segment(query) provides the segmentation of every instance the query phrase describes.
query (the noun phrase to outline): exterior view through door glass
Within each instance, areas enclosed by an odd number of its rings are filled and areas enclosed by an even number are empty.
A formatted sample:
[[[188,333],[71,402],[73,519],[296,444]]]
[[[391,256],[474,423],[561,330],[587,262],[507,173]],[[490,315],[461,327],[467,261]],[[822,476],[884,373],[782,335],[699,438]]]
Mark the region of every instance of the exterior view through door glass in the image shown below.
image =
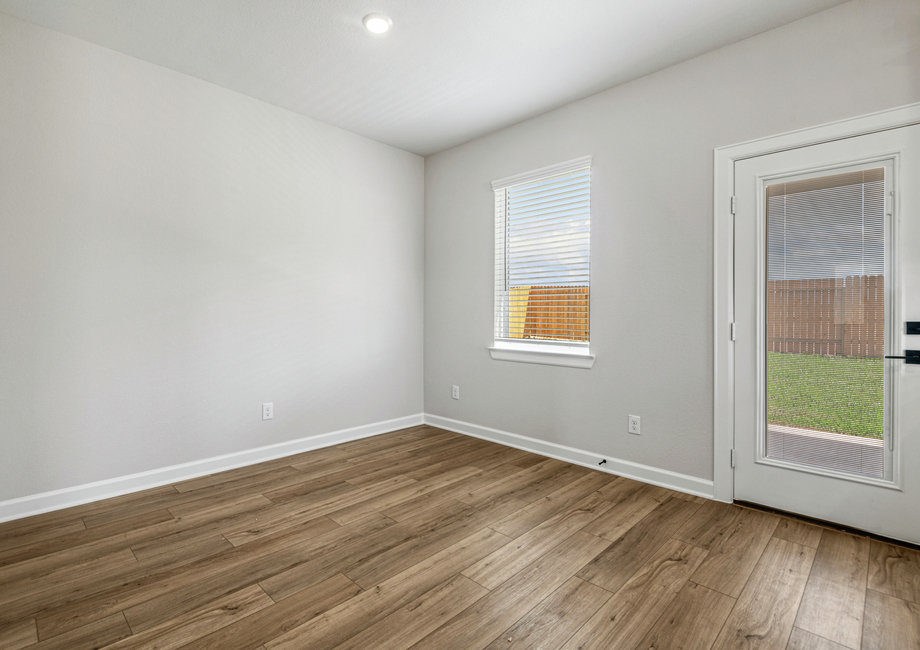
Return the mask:
[[[767,241],[766,270],[766,337],[767,457],[880,478],[885,476],[884,416],[885,282],[885,166],[854,171],[823,174],[800,180],[773,182],[765,187]]]
[[[906,335],[904,320],[920,320],[920,224],[916,184],[907,180],[920,178],[920,126],[910,126],[742,160],[735,162],[735,263],[734,318],[737,330],[735,346],[735,498],[920,543],[920,448],[916,415],[920,406],[920,366],[885,358],[920,348],[920,338]]]

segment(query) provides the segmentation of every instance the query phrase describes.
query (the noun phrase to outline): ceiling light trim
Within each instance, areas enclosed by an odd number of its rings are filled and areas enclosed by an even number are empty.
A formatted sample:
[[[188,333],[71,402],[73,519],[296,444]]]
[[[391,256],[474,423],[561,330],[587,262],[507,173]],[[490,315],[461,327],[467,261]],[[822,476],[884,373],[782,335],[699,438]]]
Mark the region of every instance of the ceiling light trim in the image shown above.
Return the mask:
[[[369,32],[379,35],[387,33],[392,28],[393,22],[389,17],[381,13],[370,13],[363,18],[362,23]]]

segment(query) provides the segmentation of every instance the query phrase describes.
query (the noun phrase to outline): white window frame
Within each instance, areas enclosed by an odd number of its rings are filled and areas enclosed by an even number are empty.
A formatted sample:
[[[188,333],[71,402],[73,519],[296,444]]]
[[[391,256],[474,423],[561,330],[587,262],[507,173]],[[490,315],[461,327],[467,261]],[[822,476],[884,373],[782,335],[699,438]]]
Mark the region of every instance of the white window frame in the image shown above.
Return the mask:
[[[595,355],[590,353],[590,342],[578,342],[522,340],[501,339],[496,336],[493,345],[488,348],[492,359],[498,360],[586,369],[591,369],[595,360]],[[492,187],[496,194],[496,284],[504,279],[499,277],[500,269],[504,267],[505,233],[504,221],[507,217],[503,197],[508,188],[542,179],[591,167],[593,157],[585,156],[579,158],[493,181]],[[497,303],[496,305],[495,322],[499,317]]]

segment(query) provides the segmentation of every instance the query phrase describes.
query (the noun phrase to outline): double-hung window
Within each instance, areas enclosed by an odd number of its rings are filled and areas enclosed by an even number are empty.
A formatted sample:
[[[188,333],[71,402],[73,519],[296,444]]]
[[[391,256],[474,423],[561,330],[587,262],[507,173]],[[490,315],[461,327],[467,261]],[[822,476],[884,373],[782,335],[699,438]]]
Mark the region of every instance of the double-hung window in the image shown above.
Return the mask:
[[[495,195],[495,345],[489,348],[493,359],[586,368],[593,366],[594,356],[590,354],[590,194],[591,157],[588,156],[492,182]]]

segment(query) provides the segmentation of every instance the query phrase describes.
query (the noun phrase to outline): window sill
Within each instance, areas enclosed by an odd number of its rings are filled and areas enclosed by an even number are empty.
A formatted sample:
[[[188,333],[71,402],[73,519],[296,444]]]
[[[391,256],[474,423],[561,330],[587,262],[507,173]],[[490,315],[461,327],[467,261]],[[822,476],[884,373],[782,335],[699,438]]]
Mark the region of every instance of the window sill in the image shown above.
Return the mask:
[[[596,358],[594,354],[570,352],[570,347],[564,350],[554,350],[550,348],[541,349],[517,347],[513,348],[494,346],[488,348],[492,359],[496,360],[586,369],[591,369]]]

